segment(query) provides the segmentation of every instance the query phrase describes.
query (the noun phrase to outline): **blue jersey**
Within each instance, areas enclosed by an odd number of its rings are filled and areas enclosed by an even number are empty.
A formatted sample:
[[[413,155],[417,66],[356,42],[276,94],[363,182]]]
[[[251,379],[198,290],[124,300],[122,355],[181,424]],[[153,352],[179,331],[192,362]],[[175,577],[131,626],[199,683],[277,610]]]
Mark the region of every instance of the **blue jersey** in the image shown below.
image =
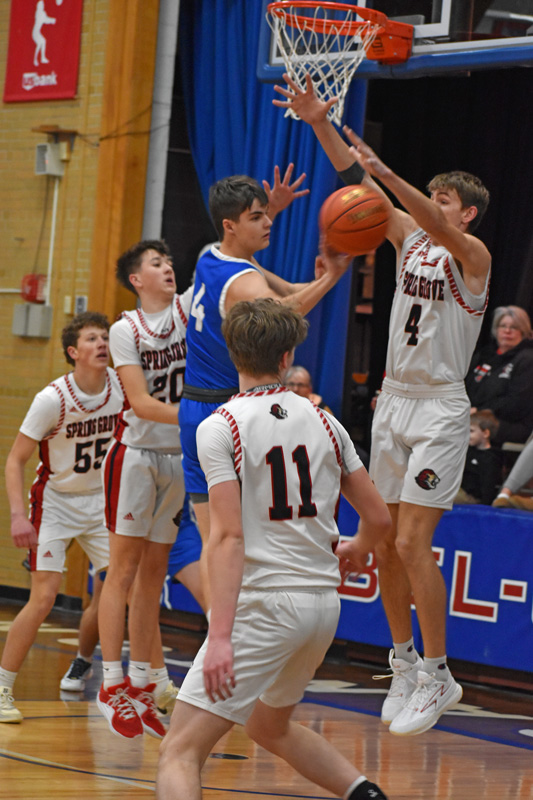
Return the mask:
[[[224,306],[228,288],[232,282],[243,274],[257,269],[251,262],[222,255],[215,245],[199,259],[197,264],[193,297],[186,337],[187,353],[185,373],[185,383],[191,386],[206,389],[230,389],[238,386],[238,374],[229,356],[221,330],[222,320],[225,316]]]

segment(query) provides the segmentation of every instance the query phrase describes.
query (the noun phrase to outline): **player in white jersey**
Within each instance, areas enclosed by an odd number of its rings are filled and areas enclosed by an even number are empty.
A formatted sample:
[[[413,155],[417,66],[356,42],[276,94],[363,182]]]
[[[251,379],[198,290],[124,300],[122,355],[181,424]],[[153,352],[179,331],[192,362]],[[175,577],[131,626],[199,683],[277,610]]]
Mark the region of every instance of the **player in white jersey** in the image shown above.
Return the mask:
[[[158,800],[201,797],[200,771],[213,746],[236,722],[245,725],[247,734],[260,745],[282,757],[303,775],[344,800],[382,799],[386,796],[321,736],[291,721],[292,713],[333,639],[339,618],[339,557],[344,570],[365,571],[368,554],[390,527],[390,515],[360,461],[345,429],[330,415],[282,385],[283,376],[293,359],[295,347],[306,337],[307,323],[293,310],[271,298],[235,303],[221,326],[230,355],[238,370],[240,392],[203,421],[198,428],[198,453],[208,482],[211,526],[207,558],[212,601],[209,633],[180,689],[169,732],[161,748],[156,794]],[[362,520],[356,537],[332,550],[339,534],[333,517],[340,490],[358,511]]]
[[[290,106],[314,131],[337,171],[347,183],[368,183],[381,193],[391,212],[387,236],[397,251],[397,285],[391,314],[386,373],[373,421],[370,473],[389,507],[393,521],[392,535],[376,551],[381,593],[393,640],[390,656],[392,684],[382,709],[382,719],[396,735],[418,734],[433,726],[445,711],[461,699],[462,690],[452,677],[446,663],[446,588],[432,551],[432,537],[444,510],[450,508],[460,484],[469,436],[469,402],[463,384],[486,306],[491,259],[485,244],[471,234],[487,209],[489,193],[478,178],[462,171],[438,175],[428,184],[429,198],[391,171],[351,129],[343,128],[353,147],[349,148],[325,115],[336,99],[323,103],[316,97],[309,75],[305,92],[300,90],[286,74],[287,88],[275,87],[285,99],[273,101],[281,107]],[[424,660],[415,651],[412,633],[411,602],[413,595],[424,647]],[[398,200],[406,211],[396,208],[371,176],[378,179]]]
[[[74,367],[73,371],[55,380],[36,395],[19,431],[6,462],[6,484],[11,513],[11,533],[15,547],[30,548],[31,580],[30,598],[10,627],[1,660],[0,675],[0,722],[20,722],[23,716],[13,703],[13,684],[40,626],[52,608],[62,581],[66,550],[75,537],[87,554],[97,572],[107,568],[109,557],[108,535],[103,522],[104,504],[101,481],[101,467],[124,401],[124,396],[117,374],[109,368],[108,321],[102,314],[86,312],[75,317],[62,331],[62,341],[66,359]],[[78,657],[86,678],[97,636],[92,614],[84,614],[80,625]],[[30,494],[30,516],[28,520],[24,495],[24,468],[38,445],[41,458]]]
[[[110,347],[115,366],[124,386],[128,405],[119,422],[114,441],[105,460],[106,521],[110,542],[110,563],[100,602],[99,621],[103,666],[103,683],[96,700],[113,733],[130,739],[146,733],[161,738],[166,731],[157,716],[154,700],[168,686],[168,673],[163,663],[150,666],[153,639],[159,626],[160,595],[165,577],[169,552],[176,538],[178,515],[183,505],[184,493],[177,412],[181,395],[185,360],[185,333],[190,305],[191,291],[177,296],[175,277],[168,248],[164,241],[140,241],[117,260],[117,279],[139,297],[141,307],[125,313],[110,329]],[[128,674],[124,679],[121,657],[127,604],[130,647]]]

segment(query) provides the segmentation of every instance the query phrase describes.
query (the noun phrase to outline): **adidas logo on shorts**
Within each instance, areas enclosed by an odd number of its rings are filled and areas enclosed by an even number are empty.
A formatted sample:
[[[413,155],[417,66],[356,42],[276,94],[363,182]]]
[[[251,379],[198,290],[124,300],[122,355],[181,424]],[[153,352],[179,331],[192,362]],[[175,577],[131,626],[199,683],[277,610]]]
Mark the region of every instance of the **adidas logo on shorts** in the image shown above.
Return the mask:
[[[53,558],[53,554],[49,550],[43,554],[43,558]]]
[[[123,517],[123,519],[129,521],[133,521],[134,519],[133,515],[130,512]]]

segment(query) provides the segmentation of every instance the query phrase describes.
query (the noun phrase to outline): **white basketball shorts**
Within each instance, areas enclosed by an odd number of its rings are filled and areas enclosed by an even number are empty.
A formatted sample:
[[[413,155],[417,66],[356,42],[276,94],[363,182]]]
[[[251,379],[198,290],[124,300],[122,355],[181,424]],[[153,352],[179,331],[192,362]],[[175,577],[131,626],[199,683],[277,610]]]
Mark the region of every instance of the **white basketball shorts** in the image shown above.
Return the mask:
[[[44,489],[42,499],[32,507],[32,521],[38,533],[38,545],[36,553],[32,551],[30,555],[31,570],[62,572],[64,568],[66,551],[72,540],[76,539],[91,561],[96,571],[104,569],[109,565],[109,535],[104,523],[104,496],[101,490],[85,494],[58,492],[47,485]]]
[[[424,506],[446,509],[450,509],[461,483],[469,437],[470,405],[467,396],[437,397],[405,397],[382,391],[378,399],[372,427],[372,443],[369,473],[385,502],[394,504],[402,501]]]
[[[201,647],[180,689],[179,699],[236,723],[244,725],[250,716],[258,699],[272,707],[287,707],[299,702],[333,640],[339,619],[340,603],[336,589],[314,592],[282,591],[274,592],[243,589],[239,596],[232,636],[236,685],[233,696],[223,701],[212,702],[204,691],[203,662],[209,638]]]
[[[115,441],[109,449],[104,462],[105,517],[108,530],[121,535],[140,537],[162,544],[173,544],[177,535],[177,516],[182,508],[185,495],[181,455],[130,447]]]

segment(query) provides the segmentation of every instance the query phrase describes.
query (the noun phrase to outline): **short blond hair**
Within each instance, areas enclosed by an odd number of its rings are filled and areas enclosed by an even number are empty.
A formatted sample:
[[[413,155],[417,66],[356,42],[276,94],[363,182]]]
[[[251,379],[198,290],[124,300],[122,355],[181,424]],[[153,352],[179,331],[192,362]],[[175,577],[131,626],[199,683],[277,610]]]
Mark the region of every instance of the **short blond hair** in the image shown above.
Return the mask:
[[[282,355],[289,352],[306,339],[308,323],[302,316],[291,308],[271,298],[262,298],[254,301],[240,301],[231,308],[223,322],[221,328],[230,356],[238,371],[254,377],[267,374],[278,375]]]

